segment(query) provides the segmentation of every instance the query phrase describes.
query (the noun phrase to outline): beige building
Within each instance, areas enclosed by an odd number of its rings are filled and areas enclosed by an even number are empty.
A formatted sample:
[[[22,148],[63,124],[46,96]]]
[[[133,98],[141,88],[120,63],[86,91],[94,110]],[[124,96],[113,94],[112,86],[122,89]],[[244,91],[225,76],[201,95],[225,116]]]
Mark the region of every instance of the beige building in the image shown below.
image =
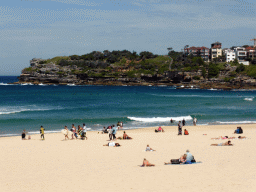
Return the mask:
[[[218,57],[221,56],[222,56],[222,52],[221,43],[220,42],[216,42],[212,44],[211,43],[210,54],[210,59],[213,60],[213,59]]]

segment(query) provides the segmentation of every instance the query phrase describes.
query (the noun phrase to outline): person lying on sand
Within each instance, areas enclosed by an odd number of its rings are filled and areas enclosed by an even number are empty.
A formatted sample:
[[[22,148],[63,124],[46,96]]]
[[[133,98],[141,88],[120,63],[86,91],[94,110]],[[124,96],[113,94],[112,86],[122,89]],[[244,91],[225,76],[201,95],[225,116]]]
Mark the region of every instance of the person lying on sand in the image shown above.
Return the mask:
[[[238,139],[245,139],[247,137],[243,136],[238,136]]]
[[[211,144],[211,146],[232,146],[233,144],[232,145],[230,140],[224,143],[215,144]]]
[[[181,156],[179,160],[180,160],[180,163],[185,164],[187,156],[187,154],[185,154]]]
[[[142,167],[147,166],[145,167],[152,166],[156,166],[153,164],[149,163],[148,159],[147,161],[146,158],[144,158],[143,162]]]
[[[175,159],[175,163],[171,162],[174,160],[169,160],[171,161],[167,163],[165,161],[164,163],[165,165],[172,164],[185,164],[186,162],[186,160],[187,154],[182,155],[179,159]]]
[[[149,145],[147,145],[146,150],[147,151],[155,151],[155,150],[149,147]]]
[[[112,142],[109,142],[109,143],[102,146],[108,146],[118,147],[122,146],[118,143]]]
[[[224,136],[224,137],[221,136],[216,138],[210,138],[212,139],[216,139],[214,140],[219,139],[228,139],[228,136]]]

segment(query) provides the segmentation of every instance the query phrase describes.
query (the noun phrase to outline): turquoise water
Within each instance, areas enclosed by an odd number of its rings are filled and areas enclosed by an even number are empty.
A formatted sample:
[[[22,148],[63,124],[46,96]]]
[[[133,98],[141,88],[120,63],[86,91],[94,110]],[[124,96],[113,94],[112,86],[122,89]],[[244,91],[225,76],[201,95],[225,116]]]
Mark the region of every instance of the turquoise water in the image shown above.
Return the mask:
[[[192,118],[196,116],[199,125],[210,124],[256,123],[255,104],[256,91],[225,91],[209,90],[191,89],[187,90],[176,89],[172,87],[114,86],[76,86],[20,85],[9,85],[6,83],[17,81],[16,77],[0,77],[0,136],[20,135],[24,128],[31,133],[39,133],[40,126],[43,125],[48,132],[60,131],[66,124],[69,128],[73,123],[77,126],[84,123],[93,130],[101,130],[103,126],[107,126],[122,121],[124,124],[124,128],[128,129],[152,126],[159,126],[170,125],[170,119],[177,120],[172,126],[177,126],[177,121],[184,118],[188,125],[192,125]]]

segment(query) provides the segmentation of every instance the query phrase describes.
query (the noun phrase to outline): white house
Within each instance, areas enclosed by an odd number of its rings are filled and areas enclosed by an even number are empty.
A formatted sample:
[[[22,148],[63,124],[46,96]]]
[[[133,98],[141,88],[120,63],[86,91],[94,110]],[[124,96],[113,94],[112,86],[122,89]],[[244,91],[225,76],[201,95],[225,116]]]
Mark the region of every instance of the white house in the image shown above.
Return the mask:
[[[242,47],[235,47],[234,49],[236,56],[236,58],[240,64],[249,65],[249,61],[245,61],[246,57],[247,57],[247,53],[246,48]]]
[[[236,56],[236,54],[234,50],[227,49],[226,51],[225,49],[226,58],[226,62],[230,62],[235,60]]]

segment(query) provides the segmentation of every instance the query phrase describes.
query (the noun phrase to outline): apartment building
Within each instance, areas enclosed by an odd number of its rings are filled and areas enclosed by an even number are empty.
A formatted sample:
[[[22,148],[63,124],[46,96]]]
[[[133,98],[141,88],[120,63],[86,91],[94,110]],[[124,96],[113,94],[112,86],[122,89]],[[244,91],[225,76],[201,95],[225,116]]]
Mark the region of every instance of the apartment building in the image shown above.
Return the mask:
[[[235,60],[236,59],[236,55],[235,51],[230,49],[226,49],[225,52],[226,58],[226,62],[230,62]]]
[[[255,59],[256,57],[256,48],[254,47],[248,46],[250,47],[246,47],[247,55],[248,58]]]
[[[234,46],[233,48],[232,46],[232,50],[234,50],[236,57],[236,58],[240,64],[249,65],[249,61],[246,61],[247,56],[247,52],[245,47]]]
[[[209,48],[203,46],[201,47],[196,47],[192,46],[192,47],[185,48],[184,50],[185,56],[191,55],[191,54],[196,57],[201,57],[203,60],[208,62],[209,60]]]
[[[214,60],[213,59],[218,57],[221,56],[222,56],[222,52],[221,45],[223,45],[219,42],[216,42],[211,44],[210,53],[210,60]]]

